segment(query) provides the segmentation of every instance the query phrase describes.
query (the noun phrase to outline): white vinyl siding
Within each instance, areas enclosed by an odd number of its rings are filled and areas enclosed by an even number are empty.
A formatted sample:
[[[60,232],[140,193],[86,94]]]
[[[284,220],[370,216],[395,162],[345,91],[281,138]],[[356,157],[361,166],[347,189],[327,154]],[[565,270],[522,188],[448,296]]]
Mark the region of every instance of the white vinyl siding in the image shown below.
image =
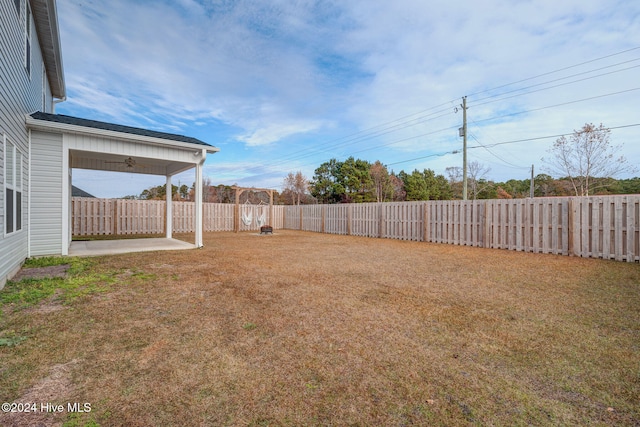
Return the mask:
[[[31,41],[32,17],[31,10],[28,2],[26,2],[25,25],[25,68],[29,77],[31,76]]]
[[[45,91],[45,107],[50,113],[51,107],[51,92],[48,80],[42,76],[42,55],[31,12],[27,22],[26,15],[29,2],[24,0],[0,0],[0,76],[0,262],[0,290],[4,285],[6,279],[16,272],[28,255],[28,242],[29,220],[28,214],[29,164],[28,158],[29,148],[29,134],[25,124],[25,115],[43,108],[43,91]],[[19,158],[11,164],[18,164],[21,172],[18,177],[20,181],[9,185],[20,184],[21,192],[20,196],[21,220],[20,231],[6,234],[6,202],[5,167],[6,158],[4,138],[14,146]],[[27,32],[29,32],[29,65],[31,76],[26,70],[26,54]]]
[[[62,188],[63,182],[62,135],[32,131],[32,143],[31,166],[32,170],[31,217],[30,221],[31,233],[31,256],[58,255],[62,253],[62,222],[63,200]]]

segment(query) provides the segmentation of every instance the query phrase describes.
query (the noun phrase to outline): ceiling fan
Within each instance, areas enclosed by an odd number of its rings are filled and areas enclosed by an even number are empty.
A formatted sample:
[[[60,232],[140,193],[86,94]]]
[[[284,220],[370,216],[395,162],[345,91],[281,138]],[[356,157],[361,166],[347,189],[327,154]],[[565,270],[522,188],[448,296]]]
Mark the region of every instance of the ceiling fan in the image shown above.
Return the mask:
[[[137,163],[136,160],[129,156],[129,157],[125,159],[122,161],[105,161],[105,163],[118,164],[122,164],[126,165],[127,168],[132,169],[135,167],[140,167],[145,168],[146,166],[142,164]]]

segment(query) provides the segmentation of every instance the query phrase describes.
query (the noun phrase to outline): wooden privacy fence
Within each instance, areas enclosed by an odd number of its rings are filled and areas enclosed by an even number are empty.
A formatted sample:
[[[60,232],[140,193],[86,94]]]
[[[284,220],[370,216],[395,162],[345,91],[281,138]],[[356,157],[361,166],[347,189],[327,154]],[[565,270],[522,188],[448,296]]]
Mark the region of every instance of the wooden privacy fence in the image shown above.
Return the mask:
[[[164,234],[166,230],[166,202],[159,200],[141,200],[107,199],[72,197],[72,236],[153,234]],[[203,224],[205,232],[228,231],[234,231],[234,204],[203,203]],[[195,202],[172,202],[172,231],[178,233],[187,233],[195,231]],[[282,210],[275,209],[273,219],[270,218],[270,210],[261,205],[244,205],[240,211],[255,219],[264,217],[265,221],[276,228],[282,228]],[[255,231],[259,230],[258,220],[254,220],[248,225],[241,223],[241,231]]]
[[[284,228],[338,234],[420,241],[534,252],[609,259],[632,262],[640,260],[640,195],[620,196],[566,197],[502,200],[401,202],[360,204],[290,206],[284,207]]]
[[[610,259],[629,262],[640,261],[640,195],[620,196],[567,197],[501,200],[401,202],[356,204],[283,206],[274,206],[270,209],[260,205],[241,205],[237,212],[233,204],[203,203],[203,222],[205,232],[234,231],[236,211],[245,221],[240,221],[239,231],[259,231],[258,219],[265,215],[265,221],[275,229],[289,229],[348,235],[432,242],[543,253]],[[73,232],[74,236],[140,234],[163,234],[166,230],[166,203],[162,201],[78,198],[72,198]],[[195,219],[193,202],[173,202],[173,232],[194,232]]]
[[[146,234],[160,234],[166,232],[166,202],[154,200],[144,201],[117,199],[105,199],[72,197],[72,235],[77,236],[109,235]]]

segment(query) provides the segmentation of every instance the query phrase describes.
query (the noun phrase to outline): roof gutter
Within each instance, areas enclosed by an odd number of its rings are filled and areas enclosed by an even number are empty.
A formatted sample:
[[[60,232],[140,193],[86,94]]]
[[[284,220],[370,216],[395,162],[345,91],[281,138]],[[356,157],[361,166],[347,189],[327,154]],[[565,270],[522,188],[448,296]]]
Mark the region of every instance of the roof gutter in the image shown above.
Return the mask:
[[[65,102],[67,100],[67,96],[65,95],[61,98],[52,100],[52,104],[51,113],[54,114],[55,114],[56,105],[59,103]]]
[[[38,39],[41,47],[47,75],[52,94],[55,98],[66,99],[66,90],[63,67],[62,53],[60,39],[58,19],[55,0],[30,0],[32,15],[35,22]]]

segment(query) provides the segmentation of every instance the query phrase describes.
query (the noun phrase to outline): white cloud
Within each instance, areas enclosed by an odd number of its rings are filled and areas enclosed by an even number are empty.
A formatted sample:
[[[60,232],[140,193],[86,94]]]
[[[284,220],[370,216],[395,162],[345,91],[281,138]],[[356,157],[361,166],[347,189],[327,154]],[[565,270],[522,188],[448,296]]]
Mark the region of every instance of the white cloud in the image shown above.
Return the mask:
[[[357,156],[386,163],[456,150],[462,146],[456,130],[462,119],[454,110],[463,95],[469,95],[469,126],[482,144],[570,132],[588,121],[614,126],[638,122],[636,92],[515,115],[508,115],[640,86],[640,67],[543,91],[541,86],[529,89],[532,93],[481,105],[485,97],[639,57],[638,50],[485,93],[489,89],[632,48],[640,37],[638,2],[598,0],[566,0],[457,2],[410,0],[348,0],[341,2],[313,0],[167,1],[96,1],[58,0],[69,101],[58,108],[71,113],[183,133],[210,132],[201,138],[224,146],[214,161],[266,163],[274,162],[293,169],[315,161],[315,167],[332,156]],[[492,152],[516,165],[538,162],[546,142],[497,146]],[[423,111],[422,120],[404,124],[370,137],[357,139],[342,137]],[[442,173],[447,162],[458,161],[455,154],[397,165],[408,168],[430,166]],[[638,129],[613,134],[625,139],[625,151],[639,164]],[[495,163],[491,173],[505,176],[514,171],[487,150],[477,149],[473,154]],[[295,145],[296,149],[319,154],[300,161],[288,147]],[[266,173],[253,179],[268,179]],[[563,84],[578,77],[555,82]],[[238,163],[236,170],[249,164]]]

